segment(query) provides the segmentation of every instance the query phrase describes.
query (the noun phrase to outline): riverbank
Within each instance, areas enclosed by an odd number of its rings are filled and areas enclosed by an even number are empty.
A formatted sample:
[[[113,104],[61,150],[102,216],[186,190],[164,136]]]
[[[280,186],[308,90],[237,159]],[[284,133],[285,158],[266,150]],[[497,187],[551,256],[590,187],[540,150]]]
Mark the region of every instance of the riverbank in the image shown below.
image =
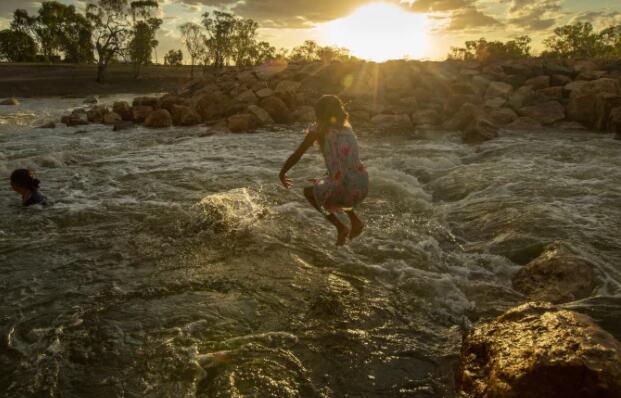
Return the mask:
[[[110,65],[108,72],[106,84],[100,84],[95,81],[97,65],[56,64],[16,64],[0,63],[0,97],[24,97],[31,98],[54,97],[83,97],[95,95],[112,95],[121,92],[138,93],[168,92],[175,89],[190,79],[190,66],[152,66],[142,67],[141,78],[135,79],[132,65]]]

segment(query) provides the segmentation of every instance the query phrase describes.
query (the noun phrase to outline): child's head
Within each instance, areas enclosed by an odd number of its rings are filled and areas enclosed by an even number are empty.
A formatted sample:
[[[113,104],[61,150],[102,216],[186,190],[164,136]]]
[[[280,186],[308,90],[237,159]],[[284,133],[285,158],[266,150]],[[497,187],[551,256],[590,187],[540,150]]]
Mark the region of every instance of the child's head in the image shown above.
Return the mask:
[[[37,191],[41,182],[37,179],[36,179],[31,171],[27,169],[18,169],[13,171],[10,177],[11,186],[14,191],[19,192],[25,190],[33,191]]]
[[[327,128],[333,127],[338,128],[342,128],[347,123],[348,115],[342,102],[336,95],[324,95],[319,99],[315,105],[315,112],[318,123],[320,127]]]

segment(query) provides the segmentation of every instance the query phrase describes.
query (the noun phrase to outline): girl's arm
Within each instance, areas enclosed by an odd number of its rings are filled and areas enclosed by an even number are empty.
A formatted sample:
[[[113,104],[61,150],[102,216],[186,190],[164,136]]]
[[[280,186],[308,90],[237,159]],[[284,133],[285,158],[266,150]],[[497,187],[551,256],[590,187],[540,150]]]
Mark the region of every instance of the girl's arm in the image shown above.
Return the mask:
[[[296,150],[286,161],[283,166],[279,175],[280,180],[285,188],[290,188],[293,184],[291,179],[286,176],[287,172],[298,163],[301,158],[304,154],[317,140],[317,130],[311,130],[305,137],[304,141],[302,142]]]

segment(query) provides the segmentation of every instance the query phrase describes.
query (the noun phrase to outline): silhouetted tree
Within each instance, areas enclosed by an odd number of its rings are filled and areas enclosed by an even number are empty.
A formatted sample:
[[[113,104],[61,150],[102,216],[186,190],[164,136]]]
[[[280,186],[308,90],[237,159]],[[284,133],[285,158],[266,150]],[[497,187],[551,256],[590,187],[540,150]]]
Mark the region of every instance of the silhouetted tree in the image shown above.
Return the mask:
[[[204,34],[201,26],[191,22],[187,22],[179,27],[184,42],[191,59],[191,77],[194,78],[194,68],[197,59],[201,59],[206,52],[206,42],[207,38]]]
[[[294,48],[291,52],[290,59],[296,62],[310,62],[319,60],[318,51],[320,47],[316,42],[311,40],[307,40],[300,46]]]
[[[0,59],[10,62],[30,62],[35,60],[37,52],[37,46],[33,38],[29,34],[22,32],[7,29],[0,31]]]
[[[213,56],[215,67],[220,68],[226,66],[233,55],[232,41],[234,36],[237,23],[237,19],[232,14],[214,10],[213,15],[208,12],[203,14],[203,25],[206,29],[207,35],[206,45],[209,51]]]
[[[474,41],[466,41],[464,48],[452,48],[452,52],[449,58],[453,59],[487,61],[517,59],[526,58],[530,56],[531,46],[532,39],[528,36],[521,36],[507,42],[495,41],[488,41],[484,38]]]
[[[135,1],[131,3],[131,10],[133,26],[131,39],[128,46],[128,55],[134,66],[135,72],[135,77],[138,78],[140,74],[140,69],[142,65],[147,65],[151,63],[153,50],[158,43],[155,37],[157,31],[163,22],[162,19],[156,18],[152,16],[151,12],[159,7],[157,1],[151,0],[144,0],[142,1]]]
[[[164,57],[164,61],[165,65],[173,66],[177,66],[182,65],[183,57],[183,52],[180,50],[170,50]]]
[[[547,50],[544,55],[548,56],[567,57],[593,57],[602,55],[606,52],[606,48],[599,34],[595,33],[592,24],[587,22],[578,22],[574,24],[562,26],[554,29],[554,35],[544,40]]]
[[[128,5],[127,0],[98,0],[97,4],[89,4],[87,7],[87,18],[91,24],[97,57],[98,68],[97,69],[97,81],[101,83],[105,81],[105,74],[108,66],[115,56],[121,56],[124,50],[126,42],[131,32],[130,25],[128,19]]]

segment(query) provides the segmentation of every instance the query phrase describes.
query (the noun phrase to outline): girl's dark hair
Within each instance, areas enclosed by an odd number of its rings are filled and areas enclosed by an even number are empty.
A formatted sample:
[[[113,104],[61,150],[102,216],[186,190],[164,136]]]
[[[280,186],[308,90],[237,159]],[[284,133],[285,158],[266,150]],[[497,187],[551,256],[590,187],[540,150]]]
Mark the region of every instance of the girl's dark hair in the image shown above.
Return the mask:
[[[345,126],[348,120],[348,115],[342,102],[336,95],[324,95],[319,99],[315,105],[315,113],[319,126],[326,129],[334,127],[335,128],[341,128]]]
[[[26,169],[18,169],[13,171],[10,177],[10,181],[15,185],[24,188],[34,191],[38,190],[40,184],[40,180],[34,178],[34,174],[30,170]]]

